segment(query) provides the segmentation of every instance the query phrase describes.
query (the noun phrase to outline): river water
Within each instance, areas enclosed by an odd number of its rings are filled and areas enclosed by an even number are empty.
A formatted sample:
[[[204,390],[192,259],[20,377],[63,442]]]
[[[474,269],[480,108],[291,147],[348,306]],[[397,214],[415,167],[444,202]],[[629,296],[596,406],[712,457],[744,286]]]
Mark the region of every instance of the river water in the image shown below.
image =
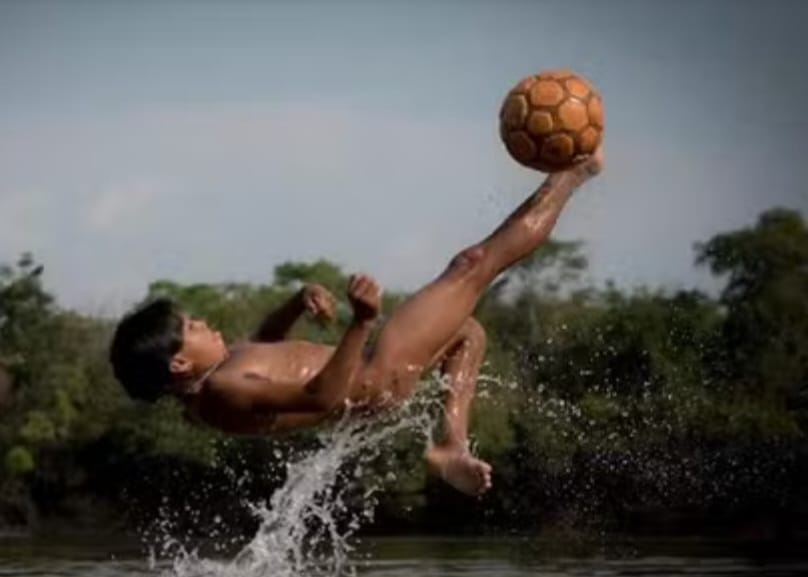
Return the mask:
[[[803,556],[798,548],[779,556],[747,554],[749,547],[723,544],[708,546],[700,542],[660,542],[601,547],[599,551],[577,557],[559,553],[556,546],[536,541],[509,539],[463,539],[409,537],[365,539],[354,553],[356,575],[367,577],[528,577],[617,576],[648,577],[681,576],[782,576],[808,576],[808,552]],[[123,542],[100,536],[79,542],[71,541],[13,539],[0,541],[0,576],[73,577],[131,577],[172,575],[176,572],[170,560],[151,561],[135,542]],[[219,576],[216,567],[227,567],[226,560],[222,559],[204,575]],[[225,574],[234,575],[229,568]]]

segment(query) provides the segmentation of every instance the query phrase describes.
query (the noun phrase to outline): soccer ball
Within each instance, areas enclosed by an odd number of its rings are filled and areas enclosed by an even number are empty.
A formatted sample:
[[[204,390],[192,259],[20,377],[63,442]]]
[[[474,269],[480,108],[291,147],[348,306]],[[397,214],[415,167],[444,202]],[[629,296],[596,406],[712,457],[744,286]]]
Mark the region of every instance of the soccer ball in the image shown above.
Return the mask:
[[[601,96],[589,81],[569,70],[551,70],[523,78],[506,96],[499,115],[501,137],[509,153],[517,162],[531,168],[546,172],[553,172],[567,169],[585,160],[596,150],[601,141],[604,127],[604,116]]]

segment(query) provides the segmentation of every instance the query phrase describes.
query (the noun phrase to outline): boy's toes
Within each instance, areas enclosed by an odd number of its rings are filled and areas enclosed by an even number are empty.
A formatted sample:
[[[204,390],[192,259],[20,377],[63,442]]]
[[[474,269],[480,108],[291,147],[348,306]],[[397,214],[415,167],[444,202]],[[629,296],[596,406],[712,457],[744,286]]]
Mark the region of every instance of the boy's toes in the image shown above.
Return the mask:
[[[458,490],[470,496],[479,496],[486,492],[491,486],[491,466],[483,461],[475,458],[466,452],[456,451],[439,448],[432,448],[427,457],[429,463],[434,472],[449,484]]]
[[[486,492],[491,488],[492,484],[491,476],[492,468],[489,464],[483,461],[478,460],[479,466],[480,487],[478,493],[480,495]]]
[[[604,154],[602,145],[595,152],[580,165],[584,176],[589,177],[595,176],[601,173],[605,164]]]

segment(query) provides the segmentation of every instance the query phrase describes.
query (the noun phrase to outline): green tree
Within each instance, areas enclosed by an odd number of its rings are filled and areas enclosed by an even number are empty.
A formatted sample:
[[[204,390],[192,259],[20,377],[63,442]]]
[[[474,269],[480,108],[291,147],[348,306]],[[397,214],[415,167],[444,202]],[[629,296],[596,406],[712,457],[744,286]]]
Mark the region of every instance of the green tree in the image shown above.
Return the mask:
[[[727,315],[724,331],[730,374],[739,382],[763,395],[783,396],[804,407],[808,393],[808,298],[808,229],[801,215],[793,210],[775,209],[763,213],[754,226],[718,235],[697,248],[697,262],[710,268],[713,273],[726,277],[726,285],[721,295],[721,303],[726,307]]]
[[[8,403],[14,402],[17,406],[0,424],[0,447],[5,455],[6,469],[12,473],[33,468],[33,459],[28,448],[16,443],[25,441],[16,434],[20,424],[26,417],[26,403],[19,403],[19,397],[30,397],[37,396],[35,389],[38,380],[37,365],[50,338],[50,326],[55,316],[52,297],[42,288],[41,279],[43,267],[35,262],[31,254],[24,253],[13,266],[5,265],[0,266],[0,358],[7,369],[6,374],[7,380],[14,385],[7,387]],[[17,466],[23,462],[25,466]]]
[[[299,288],[301,284],[314,283],[321,284],[336,294],[344,292],[347,282],[347,278],[340,266],[327,260],[321,259],[311,263],[288,261],[277,265],[274,270],[274,282],[282,288]]]

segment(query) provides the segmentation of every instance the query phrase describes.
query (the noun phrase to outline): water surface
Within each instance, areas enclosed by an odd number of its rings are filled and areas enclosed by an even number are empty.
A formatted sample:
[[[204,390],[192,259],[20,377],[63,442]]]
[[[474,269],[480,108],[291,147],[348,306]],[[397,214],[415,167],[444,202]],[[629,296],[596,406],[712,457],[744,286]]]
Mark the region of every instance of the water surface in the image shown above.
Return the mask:
[[[361,541],[353,556],[359,577],[526,577],[621,576],[644,577],[688,576],[732,576],[793,577],[808,575],[808,553],[802,555],[799,548],[773,556],[753,547],[721,543],[715,544],[694,541],[627,543],[599,547],[598,552],[576,556],[559,552],[558,545],[534,540],[514,539],[380,538]],[[9,539],[0,541],[0,576],[73,577],[140,577],[173,574],[170,559],[151,563],[137,543],[104,537],[80,541]]]

